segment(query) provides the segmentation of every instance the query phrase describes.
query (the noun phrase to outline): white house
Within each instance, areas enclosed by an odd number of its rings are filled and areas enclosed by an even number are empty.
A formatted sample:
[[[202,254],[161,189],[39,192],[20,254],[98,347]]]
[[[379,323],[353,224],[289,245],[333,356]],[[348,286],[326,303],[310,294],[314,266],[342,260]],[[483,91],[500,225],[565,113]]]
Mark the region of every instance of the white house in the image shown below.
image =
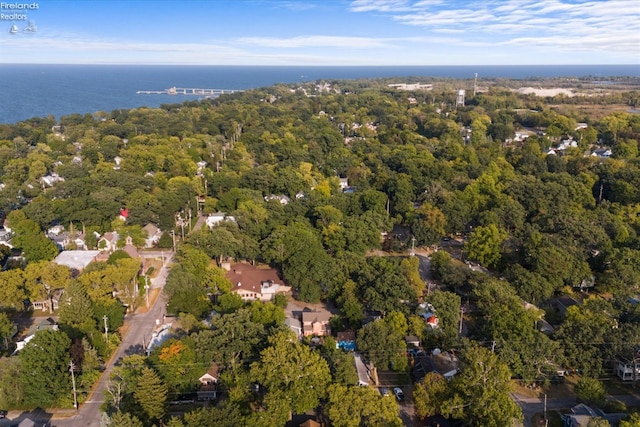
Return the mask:
[[[208,216],[205,220],[206,225],[210,229],[219,224],[223,222],[223,221],[236,222],[234,217],[222,212],[215,212],[217,213],[212,213],[208,215]]]
[[[284,195],[279,195],[271,194],[264,197],[264,200],[268,202],[269,201],[274,200],[279,202],[280,204],[285,205],[289,204],[291,200],[288,196]]]

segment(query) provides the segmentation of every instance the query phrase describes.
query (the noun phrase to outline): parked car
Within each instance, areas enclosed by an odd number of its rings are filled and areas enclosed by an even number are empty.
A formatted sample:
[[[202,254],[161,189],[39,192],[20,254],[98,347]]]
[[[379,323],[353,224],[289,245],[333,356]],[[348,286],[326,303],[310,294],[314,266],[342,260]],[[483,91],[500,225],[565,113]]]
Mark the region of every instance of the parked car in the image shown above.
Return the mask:
[[[393,392],[395,396],[398,401],[404,401],[404,394],[401,388],[397,387],[396,386],[393,390]]]
[[[0,410],[0,419],[5,419],[7,416],[8,412],[5,410]]]
[[[389,389],[382,387],[384,388],[380,388],[379,391],[382,397],[383,396],[389,396],[390,394]]]

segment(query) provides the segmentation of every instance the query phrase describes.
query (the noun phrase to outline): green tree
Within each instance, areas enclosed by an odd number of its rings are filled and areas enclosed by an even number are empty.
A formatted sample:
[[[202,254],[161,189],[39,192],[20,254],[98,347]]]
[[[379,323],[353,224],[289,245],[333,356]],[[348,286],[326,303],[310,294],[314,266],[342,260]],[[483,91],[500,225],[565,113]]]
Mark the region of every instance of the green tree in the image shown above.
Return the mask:
[[[348,386],[334,384],[329,387],[328,394],[328,400],[325,410],[334,427],[386,426],[403,426],[402,421],[399,417],[399,409],[395,399],[385,396],[381,396],[376,389],[368,387]]]
[[[619,427],[640,427],[640,412],[635,412],[631,414],[626,418],[620,421]]]
[[[286,315],[283,309],[270,302],[255,301],[250,304],[251,318],[252,321],[262,324],[266,327],[279,325],[284,323]]]
[[[144,423],[141,421],[134,415],[127,413],[117,412],[111,416],[111,420],[110,425],[120,427],[144,427]]]
[[[282,393],[282,398],[288,409],[296,413],[303,413],[318,406],[320,399],[326,397],[326,389],[331,380],[331,375],[327,362],[316,352],[298,341],[296,337],[289,330],[277,333],[269,338],[270,346],[261,352],[260,361],[251,364],[251,377],[267,389],[267,395],[275,392]]]
[[[24,402],[30,406],[51,407],[62,397],[67,397],[71,391],[71,380],[69,370],[69,363],[70,359],[69,352],[71,341],[67,335],[60,331],[48,330],[43,330],[37,332],[32,340],[20,351],[19,356],[22,372],[29,372],[29,375],[21,375],[20,380],[24,394]]]
[[[193,391],[194,387],[198,383],[198,379],[202,373],[202,366],[196,363],[197,358],[192,338],[183,338],[182,340],[172,339],[168,340],[161,346],[154,349],[149,358],[152,365],[156,368],[164,383],[172,393],[180,394]]]
[[[346,318],[352,326],[359,326],[364,316],[364,309],[356,293],[357,285],[353,280],[347,280],[342,289],[342,293],[336,300]]]
[[[143,367],[140,376],[138,377],[136,386],[133,394],[136,401],[140,406],[145,414],[152,420],[161,420],[165,414],[168,392],[167,386],[163,382],[156,372],[152,368]]]
[[[46,300],[48,303],[49,313],[53,313],[53,304],[52,299],[55,290],[64,289],[69,285],[71,277],[71,271],[67,266],[59,265],[53,262],[47,261],[42,261],[38,262],[33,262],[28,264],[24,271],[24,278],[26,287],[28,290],[30,298],[34,301]]]
[[[494,224],[490,224],[487,226],[481,226],[477,227],[466,242],[464,248],[467,258],[475,260],[481,264],[488,267],[494,267],[498,265],[501,257],[501,245],[507,237],[507,233],[501,230]]]
[[[165,292],[168,298],[168,311],[174,313],[190,313],[197,318],[201,318],[204,313],[210,310],[211,305],[203,282],[199,282],[196,276],[181,264],[171,268],[165,287]]]
[[[25,301],[29,296],[26,288],[24,275],[22,270],[16,269],[14,270],[0,271],[0,303],[3,308],[21,311],[25,310]]]
[[[439,320],[439,326],[433,333],[444,338],[446,343],[452,343],[457,339],[459,330],[461,305],[461,299],[459,295],[447,291],[435,290],[428,298],[429,303],[433,306]]]
[[[36,222],[28,219],[26,219],[12,226],[16,235],[12,240],[12,244],[16,247],[22,249],[24,255],[28,262],[43,261],[51,261],[58,253],[58,249],[54,242],[46,237]]]
[[[598,417],[594,418],[591,418],[588,423],[586,427],[610,427],[610,424],[608,420]]]
[[[73,281],[68,287],[60,304],[59,313],[59,320],[61,324],[67,326],[72,330],[76,330],[84,334],[88,334],[92,332],[96,329],[96,321],[92,303],[83,284],[77,281]]]
[[[214,426],[221,427],[234,427],[244,425],[249,425],[243,414],[238,406],[230,403],[224,400],[220,405],[196,410],[186,413],[184,419],[186,427]]]
[[[413,219],[411,223],[411,231],[416,240],[419,245],[431,245],[439,242],[446,233],[446,217],[439,208],[433,206],[429,203],[423,203],[414,213]]]
[[[498,357],[490,351],[477,345],[473,345],[464,352],[462,360],[463,364],[463,370],[450,381],[451,397],[442,403],[441,410],[443,415],[465,420],[468,424],[480,427],[500,427],[512,424],[513,420],[522,420],[521,410],[510,395],[511,386],[511,374],[506,364],[500,361]]]
[[[265,338],[265,328],[262,324],[251,321],[251,311],[245,308],[234,312],[215,317],[212,321],[211,329],[198,332],[194,337],[196,352],[203,364],[208,365],[214,360],[234,368],[245,362],[256,359]]]
[[[5,349],[8,349],[9,343],[9,339],[13,336],[16,326],[5,312],[0,312],[0,336],[3,341],[3,345]]]
[[[23,382],[20,380],[21,376],[21,365],[20,358],[16,357],[4,357],[0,359],[0,384],[3,384],[0,388],[0,406],[4,408],[10,408],[22,405],[24,392],[23,391]]]
[[[415,403],[417,415],[421,418],[429,417],[441,413],[441,408],[442,402],[446,401],[449,396],[449,389],[445,380],[442,376],[436,373],[430,372],[423,379],[416,383],[413,394],[413,398]]]
[[[385,370],[391,368],[397,371],[402,371],[407,368],[406,347],[406,343],[404,339],[404,335],[395,330],[389,323],[384,320],[377,320],[367,324],[361,328],[358,334],[356,343],[359,350],[371,360],[377,368]]]
[[[605,403],[606,397],[606,390],[602,382],[596,379],[587,377],[581,377],[576,384],[574,390],[577,398],[581,401],[589,405],[599,406]]]

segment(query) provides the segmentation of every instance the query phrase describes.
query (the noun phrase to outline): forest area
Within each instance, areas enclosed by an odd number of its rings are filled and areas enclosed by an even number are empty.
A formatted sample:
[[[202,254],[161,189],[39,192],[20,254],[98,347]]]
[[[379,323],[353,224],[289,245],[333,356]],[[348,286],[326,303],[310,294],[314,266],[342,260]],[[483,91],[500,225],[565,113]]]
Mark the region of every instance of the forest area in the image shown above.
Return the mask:
[[[359,387],[352,354],[336,348],[336,332],[354,332],[358,351],[379,370],[411,375],[413,363],[405,337],[417,336],[423,349],[453,352],[460,357],[460,371],[449,382],[429,373],[414,385],[413,398],[418,418],[439,415],[473,426],[505,426],[523,417],[509,393],[514,382],[537,388],[558,380],[558,369],[579,374],[583,401],[605,406],[603,380],[615,380],[618,360],[640,362],[640,84],[631,78],[602,90],[589,78],[579,84],[589,95],[540,97],[511,89],[522,82],[483,81],[473,96],[469,81],[426,81],[428,88],[405,90],[389,80],[321,81],[261,88],[205,100],[147,108],[29,119],[12,125],[0,125],[0,206],[13,235],[10,243],[22,258],[0,270],[0,329],[7,357],[0,358],[0,407],[71,406],[68,361],[79,366],[89,389],[119,338],[105,344],[101,330],[103,316],[109,314],[111,332],[122,326],[124,303],[141,265],[121,254],[76,274],[52,263],[59,250],[44,232],[57,225],[83,232],[89,249],[100,249],[100,237],[113,231],[142,247],[147,223],[164,231],[158,247],[172,248],[172,236],[184,234],[184,218],[223,212],[228,220],[186,234],[180,241],[165,288],[170,310],[182,320],[180,333],[147,355],[128,355],[113,373],[104,409],[116,426],[285,425],[291,415],[314,410],[334,427],[402,425],[398,402],[372,387]],[[332,336],[320,343],[296,339],[284,322],[287,300],[245,302],[234,292],[222,264],[229,261],[268,265],[276,269],[299,302],[332,304],[340,312],[331,318]],[[38,334],[34,340],[50,350],[43,355],[27,348],[10,358],[12,317],[28,309],[23,301],[50,298],[52,289],[64,289],[68,304],[58,309],[62,333]],[[219,372],[217,404],[171,417],[168,404],[196,392],[199,376],[214,364]],[[405,256],[413,246],[429,249],[434,290],[420,276],[418,257]],[[419,311],[427,304],[438,315],[439,327],[429,328]],[[36,368],[41,374],[36,382],[25,375]],[[461,103],[456,91],[467,86],[466,97]],[[404,256],[376,256],[379,249]],[[209,324],[201,322],[215,309],[217,314]],[[126,208],[126,221],[115,219]],[[4,258],[13,253],[0,245]]]

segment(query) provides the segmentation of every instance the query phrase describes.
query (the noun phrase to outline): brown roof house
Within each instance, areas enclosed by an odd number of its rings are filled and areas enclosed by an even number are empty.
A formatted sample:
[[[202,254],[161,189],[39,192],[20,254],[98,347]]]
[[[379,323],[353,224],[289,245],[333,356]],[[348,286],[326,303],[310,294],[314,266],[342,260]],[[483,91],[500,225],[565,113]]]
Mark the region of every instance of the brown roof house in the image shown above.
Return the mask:
[[[309,336],[313,335],[318,336],[327,336],[331,335],[330,321],[331,313],[327,311],[305,311],[302,312],[302,318],[303,336]]]
[[[230,266],[226,276],[233,284],[232,292],[237,294],[245,301],[253,301],[257,300],[264,301],[271,301],[276,294],[283,294],[289,292],[291,288],[281,284],[282,282],[275,269],[269,269],[261,268],[245,263],[238,263]]]
[[[217,392],[218,372],[219,370],[217,364],[213,363],[207,371],[206,373],[202,375],[199,379],[200,383],[200,387],[197,392],[197,399],[200,401],[206,401],[215,400],[217,396]]]

